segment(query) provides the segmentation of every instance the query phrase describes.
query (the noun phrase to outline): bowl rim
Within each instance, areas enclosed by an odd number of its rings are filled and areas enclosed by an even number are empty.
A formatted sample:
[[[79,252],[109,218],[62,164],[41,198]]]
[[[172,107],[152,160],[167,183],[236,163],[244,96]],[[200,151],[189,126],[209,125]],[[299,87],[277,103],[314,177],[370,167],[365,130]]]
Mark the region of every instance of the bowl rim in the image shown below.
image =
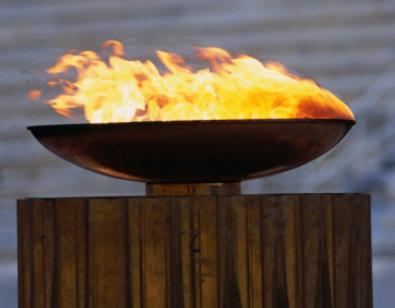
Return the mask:
[[[94,127],[105,127],[138,126],[153,126],[160,125],[158,126],[186,125],[209,124],[240,124],[255,123],[253,124],[262,123],[272,123],[276,124],[285,123],[338,123],[347,124],[352,126],[356,124],[356,121],[352,119],[342,119],[320,118],[308,118],[304,119],[241,119],[207,120],[187,120],[165,121],[144,121],[97,123],[78,123],[56,124],[35,125],[26,127],[30,131],[38,129],[57,128],[61,128]]]

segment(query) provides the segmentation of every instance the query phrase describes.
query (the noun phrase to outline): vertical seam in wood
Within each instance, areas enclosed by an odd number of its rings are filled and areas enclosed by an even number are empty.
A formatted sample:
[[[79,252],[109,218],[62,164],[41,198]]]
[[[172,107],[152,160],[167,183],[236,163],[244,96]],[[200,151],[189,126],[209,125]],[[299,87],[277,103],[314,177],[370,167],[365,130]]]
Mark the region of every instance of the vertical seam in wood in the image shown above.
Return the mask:
[[[144,229],[145,225],[143,219],[144,219],[143,210],[143,209],[139,200],[138,204],[139,226],[140,231],[139,234],[139,242],[140,256],[139,254],[140,269],[139,273],[140,279],[140,290],[141,308],[145,308],[145,289],[144,268],[144,247],[143,243],[144,237]]]
[[[336,200],[331,194],[331,204],[333,217],[332,222],[332,232],[333,240],[332,238],[333,252],[333,287],[334,299],[333,297],[334,303],[335,308],[337,304],[337,292],[336,285],[337,277],[336,279],[337,274],[336,265],[337,261],[336,257],[337,255],[336,246],[336,225],[335,221],[336,217]]]
[[[77,228],[74,228],[73,236],[76,241],[75,244],[75,253],[74,260],[75,264],[74,269],[74,277],[75,281],[74,282],[76,289],[76,302],[77,308],[81,308],[80,301],[80,280],[78,276],[79,269],[78,269],[80,262],[80,254],[79,241],[77,241]],[[75,208],[72,214],[72,220],[75,226],[77,223],[77,214]],[[58,213],[56,216],[57,221],[57,225],[62,224],[61,220],[59,223],[58,218]],[[60,239],[57,239],[57,242],[60,243]],[[59,274],[60,272],[60,265],[59,267]],[[58,287],[62,288],[62,285]],[[82,235],[85,237],[85,234]],[[58,202],[57,205],[55,206],[58,206]],[[61,283],[60,279],[59,280]]]
[[[172,234],[172,211],[173,207],[172,202],[172,198],[170,197],[171,198],[167,200],[166,205],[162,205],[165,207],[166,211],[165,220],[166,226],[166,230],[164,230],[164,231],[167,236],[164,242],[165,260],[164,272],[165,270],[165,308],[169,308],[170,304],[169,302],[175,299],[171,297],[175,294],[173,292],[173,294],[169,296],[169,292],[171,292],[171,288],[169,286],[170,275],[169,266],[169,253],[170,245],[169,241],[171,240]]]
[[[122,203],[123,214],[125,219],[124,224],[124,231],[126,243],[125,259],[126,277],[125,275],[126,283],[125,281],[127,291],[125,295],[126,296],[125,300],[126,306],[126,308],[131,308],[131,300],[130,296],[131,284],[131,279],[130,275],[131,271],[131,265],[130,258],[131,260],[130,250],[131,246],[130,239],[131,239],[129,231],[130,229],[129,208],[129,203],[127,198],[124,198]]]
[[[165,260],[164,264],[165,264],[164,268],[165,282],[165,307],[168,308],[171,306],[171,303],[174,299],[174,295],[173,291],[170,286],[169,282],[171,278],[169,268],[171,267],[169,255],[170,246],[171,246],[170,242],[173,236],[172,232],[173,216],[172,218],[173,202],[172,197],[168,197],[170,198],[170,202],[168,205],[168,212],[166,212],[166,221],[164,233],[168,235],[165,239],[164,244],[164,249],[165,253],[164,254]],[[169,292],[173,293],[169,295]]]
[[[261,274],[261,285],[262,301],[262,305],[264,305],[265,301],[266,294],[265,289],[265,276],[266,272],[264,266],[264,245],[263,218],[263,206],[264,206],[262,197],[260,197],[258,203],[259,207],[260,227],[260,246]]]
[[[220,220],[220,207],[218,199],[218,196],[215,196],[215,208],[216,238],[215,237],[216,243],[216,248],[217,252],[216,259],[216,276],[217,288],[217,308],[221,308],[221,304],[222,298],[220,298],[221,292],[221,276],[220,255],[221,252],[220,247],[220,232],[219,228]]]
[[[52,199],[51,209],[54,211],[52,213],[53,217],[51,218],[53,225],[53,231],[54,233],[53,238],[54,242],[53,245],[54,255],[52,263],[52,271],[53,269],[52,278],[52,293],[51,291],[52,298],[51,303],[51,307],[58,307],[59,300],[59,293],[58,295],[59,288],[58,281],[59,283],[58,274],[58,266],[57,268],[58,262],[58,232],[57,225],[58,227],[57,220],[57,210],[56,203],[54,199]]]
[[[192,304],[192,308],[196,308],[196,275],[195,270],[196,272],[195,265],[195,250],[194,246],[195,240],[194,219],[193,218],[193,204],[189,208],[189,233],[190,237],[189,241],[190,263],[190,283],[191,287],[190,298],[190,303]],[[188,199],[189,201],[189,206],[190,204],[190,199]]]
[[[57,257],[55,262],[54,263],[56,270],[56,278],[55,278],[57,285],[57,294],[62,288],[61,271],[61,267],[58,255],[59,256],[61,252],[60,243],[59,233],[57,230],[60,225],[58,217],[59,213],[58,212],[58,202],[54,201],[54,207],[55,215],[54,213],[55,233],[55,250]],[[60,300],[60,298],[58,294],[56,302],[54,307],[58,307],[62,308],[62,303]],[[77,300],[77,304],[78,306],[78,302]],[[79,308],[79,306],[75,307]],[[77,291],[78,293],[78,288]]]
[[[199,260],[199,304],[200,308],[209,308],[207,307],[202,307],[202,275],[201,277],[202,269],[201,253],[202,245],[201,226],[201,204],[199,201],[198,206],[199,206],[198,211],[198,225],[199,231],[198,229],[199,239],[199,247],[200,251]]]
[[[73,235],[76,241],[75,247],[76,251],[76,255],[75,258],[76,265],[74,268],[75,282],[77,294],[76,293],[77,308],[81,308],[80,295],[81,295],[80,288],[81,288],[80,281],[78,273],[79,273],[80,257],[81,250],[80,249],[80,242],[76,239],[78,239],[77,228],[74,228],[74,233]],[[85,209],[85,203],[83,203],[82,212],[84,216],[82,222],[83,220],[83,226],[85,231],[86,226]],[[73,214],[73,221],[75,225],[77,222],[77,217],[78,213],[74,209]],[[83,236],[86,238],[86,233],[84,232]]]
[[[304,303],[303,287],[301,286],[303,279],[303,274],[304,270],[303,263],[302,238],[302,234],[298,235],[298,230],[301,230],[301,199],[298,195],[296,199],[297,202],[295,210],[294,229],[293,231],[294,235],[294,242],[296,254],[297,263],[295,267],[296,287],[295,291],[299,298],[297,300],[297,305],[303,307]]]
[[[330,240],[332,244],[331,250],[332,248],[332,259],[329,261],[332,262],[332,280],[330,288],[331,288],[332,307],[336,307],[336,292],[335,287],[336,275],[335,250],[335,244],[334,223],[334,216],[335,218],[334,211],[334,199],[332,195],[329,195],[330,205],[329,207],[330,211],[330,216],[331,218],[329,224],[330,222],[331,234],[331,238]]]
[[[302,288],[301,297],[302,307],[305,307],[305,296],[304,292],[305,288],[305,278],[304,274],[305,262],[305,258],[304,254],[305,250],[305,232],[304,213],[303,208],[304,200],[302,196],[299,196],[299,209],[300,225],[300,229],[301,235],[300,233],[301,261],[301,269],[302,271],[301,276],[302,274],[301,280]]]
[[[328,257],[327,248],[327,213],[326,204],[324,203],[325,199],[325,195],[321,195],[317,198],[319,199],[318,206],[319,206],[318,217],[318,223],[319,221],[318,230],[318,251],[317,274],[317,281],[320,287],[320,291],[316,293],[315,302],[318,301],[320,306],[326,307],[330,303],[329,290],[328,291],[329,283],[329,265],[327,261]],[[327,302],[329,298],[329,303]],[[327,272],[324,271],[327,270]]]
[[[42,204],[40,204],[40,208],[41,212],[40,211],[41,227],[42,232],[40,235],[40,242],[42,250],[41,261],[43,266],[42,269],[42,273],[41,273],[43,281],[43,291],[44,307],[42,308],[45,308],[47,302],[46,293],[46,287],[47,289],[46,282],[46,276],[45,274],[47,266],[46,265],[46,260],[45,256],[46,254],[45,247],[46,235],[44,234],[45,228],[45,221],[44,223],[45,217],[45,206]]]
[[[31,290],[31,300],[32,308],[35,308],[35,300],[36,294],[35,289],[35,279],[34,266],[35,260],[34,256],[33,249],[32,249],[31,258],[30,256],[31,268],[31,278],[30,286]],[[34,248],[33,247],[33,232],[34,228],[33,223],[34,225],[33,210],[34,202],[31,200],[29,203],[29,207],[31,208],[30,213],[29,221],[30,231],[29,229],[30,237],[31,248]]]
[[[246,214],[245,218],[246,222],[245,226],[246,230],[245,229],[246,235],[247,245],[246,249],[247,259],[247,271],[248,291],[248,306],[251,307],[251,298],[252,294],[251,283],[252,283],[251,278],[251,272],[250,274],[251,269],[250,250],[250,230],[249,226],[250,206],[249,202],[246,206]]]
[[[355,267],[357,267],[358,259],[355,259],[355,249],[354,245],[356,244],[357,240],[357,232],[356,228],[359,227],[356,220],[356,211],[355,196],[351,200],[351,226],[355,226],[350,231],[351,235],[350,236],[350,240],[348,244],[348,280],[347,284],[349,297],[348,298],[350,305],[350,307],[354,307],[356,303],[355,300],[356,285],[355,280]]]
[[[90,255],[89,257],[90,251],[90,224],[89,226],[90,220],[90,204],[89,199],[85,199],[84,204],[84,221],[85,235],[84,233],[85,239],[85,245],[84,250],[85,264],[85,303],[86,303],[85,307],[89,308],[90,307],[94,307],[93,303],[91,301],[91,292],[90,287],[91,289],[90,278]]]

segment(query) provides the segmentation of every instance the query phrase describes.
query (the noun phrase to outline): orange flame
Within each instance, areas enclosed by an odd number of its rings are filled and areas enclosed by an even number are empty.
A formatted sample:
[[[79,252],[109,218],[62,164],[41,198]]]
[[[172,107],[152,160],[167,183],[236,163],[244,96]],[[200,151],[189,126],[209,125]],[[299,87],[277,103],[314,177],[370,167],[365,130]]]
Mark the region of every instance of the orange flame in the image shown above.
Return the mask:
[[[28,95],[28,97],[32,100],[37,100],[41,98],[42,94],[40,90],[38,90],[32,89],[34,90],[30,90],[27,95]]]
[[[169,72],[162,72],[150,61],[127,60],[123,57],[124,51],[122,43],[115,41],[107,41],[102,45],[112,51],[108,61],[103,60],[98,54],[92,51],[83,51],[78,54],[69,53],[62,56],[54,67],[48,68],[48,73],[55,75],[66,72],[73,67],[77,70],[76,80],[54,79],[47,84],[61,86],[63,93],[47,101],[60,114],[70,116],[75,108],[82,108],[88,122],[97,123],[143,121],[210,120],[229,119],[299,119],[303,118],[354,119],[352,111],[339,99],[329,91],[318,86],[314,81],[300,78],[288,72],[284,66],[278,63],[263,64],[255,58],[245,55],[233,57],[225,50],[214,47],[196,49],[198,57],[210,62],[210,68],[195,70],[188,66],[180,55],[157,50],[157,56]]]

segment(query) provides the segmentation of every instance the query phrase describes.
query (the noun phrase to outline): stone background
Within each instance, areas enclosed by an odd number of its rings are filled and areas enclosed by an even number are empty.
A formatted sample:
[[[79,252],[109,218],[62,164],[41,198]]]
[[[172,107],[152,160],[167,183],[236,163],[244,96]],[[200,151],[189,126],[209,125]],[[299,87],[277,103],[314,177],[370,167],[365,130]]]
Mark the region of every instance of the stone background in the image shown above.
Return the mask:
[[[98,49],[104,40],[117,39],[124,42],[130,57],[152,58],[157,48],[191,55],[193,45],[213,45],[226,48],[235,53],[246,53],[264,60],[279,60],[298,73],[315,79],[338,94],[348,102],[357,115],[358,123],[346,141],[329,154],[306,166],[281,175],[244,183],[244,193],[281,192],[337,192],[356,191],[372,193],[373,199],[373,228],[375,295],[375,307],[392,308],[395,289],[395,189],[395,128],[393,124],[395,89],[395,1],[329,0],[314,1],[310,0],[209,0],[194,1],[182,0],[88,1],[0,0],[0,7],[0,291],[0,307],[16,307],[16,228],[15,199],[28,196],[118,195],[143,194],[143,185],[112,179],[86,171],[65,162],[49,153],[33,139],[26,129],[29,125],[73,122],[57,115],[44,104],[29,101],[25,96],[29,89],[45,85],[45,69],[54,63],[56,58],[69,49]]]

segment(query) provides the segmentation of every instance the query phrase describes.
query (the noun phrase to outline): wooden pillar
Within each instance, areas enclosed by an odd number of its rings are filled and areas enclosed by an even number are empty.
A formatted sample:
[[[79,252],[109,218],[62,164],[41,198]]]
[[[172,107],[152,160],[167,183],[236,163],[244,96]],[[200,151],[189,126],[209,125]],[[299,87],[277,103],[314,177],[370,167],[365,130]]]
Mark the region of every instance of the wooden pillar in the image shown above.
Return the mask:
[[[148,196],[188,196],[217,195],[237,195],[241,194],[241,183],[217,183],[211,184],[201,183],[193,184],[146,184],[146,192]]]
[[[149,186],[150,197],[27,199],[18,201],[19,289],[19,308],[45,308],[49,307],[72,308],[90,307],[97,308],[296,308],[338,307],[372,308],[370,204],[369,196],[358,194],[297,194],[275,195],[239,195],[236,187],[231,185],[220,189],[196,185],[188,188],[173,186]],[[195,195],[184,195],[189,191]]]

